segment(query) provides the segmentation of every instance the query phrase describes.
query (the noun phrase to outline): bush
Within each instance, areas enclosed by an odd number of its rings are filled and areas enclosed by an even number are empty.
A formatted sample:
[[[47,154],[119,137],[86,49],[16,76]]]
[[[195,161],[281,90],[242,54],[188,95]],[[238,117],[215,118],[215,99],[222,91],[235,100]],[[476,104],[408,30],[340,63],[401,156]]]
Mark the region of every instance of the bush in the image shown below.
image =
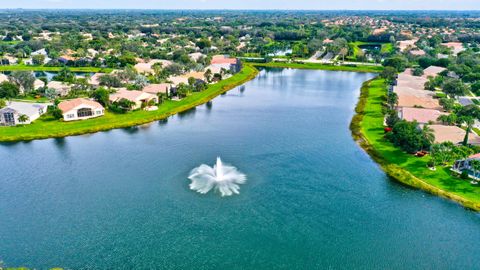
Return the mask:
[[[468,171],[464,170],[464,172],[463,170],[460,176],[460,178],[465,180],[469,179],[469,176]]]

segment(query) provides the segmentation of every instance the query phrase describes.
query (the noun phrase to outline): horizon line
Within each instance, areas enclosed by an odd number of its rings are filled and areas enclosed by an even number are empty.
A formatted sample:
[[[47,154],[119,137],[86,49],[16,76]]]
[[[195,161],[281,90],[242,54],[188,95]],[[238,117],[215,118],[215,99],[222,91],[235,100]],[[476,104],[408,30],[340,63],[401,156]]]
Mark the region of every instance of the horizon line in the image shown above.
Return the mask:
[[[21,10],[29,10],[33,11],[42,10],[100,10],[98,11],[107,10],[118,10],[141,11],[381,11],[385,12],[412,11],[432,11],[437,12],[441,11],[446,12],[480,12],[480,9],[234,9],[215,8],[207,9],[187,9],[165,8],[93,8],[89,7],[81,8],[27,8],[20,7],[16,8],[0,8],[0,11]]]

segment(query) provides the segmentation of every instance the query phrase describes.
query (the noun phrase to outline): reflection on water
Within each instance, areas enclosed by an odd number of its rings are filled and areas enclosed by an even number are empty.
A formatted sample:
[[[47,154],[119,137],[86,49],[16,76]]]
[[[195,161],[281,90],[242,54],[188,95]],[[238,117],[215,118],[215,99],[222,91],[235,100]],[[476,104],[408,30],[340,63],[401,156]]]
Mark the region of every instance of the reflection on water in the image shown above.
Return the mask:
[[[178,113],[177,115],[178,119],[185,120],[193,119],[196,113],[196,107],[192,108],[183,112]]]
[[[211,110],[213,105],[213,101],[208,101],[205,105],[208,111],[210,111]]]

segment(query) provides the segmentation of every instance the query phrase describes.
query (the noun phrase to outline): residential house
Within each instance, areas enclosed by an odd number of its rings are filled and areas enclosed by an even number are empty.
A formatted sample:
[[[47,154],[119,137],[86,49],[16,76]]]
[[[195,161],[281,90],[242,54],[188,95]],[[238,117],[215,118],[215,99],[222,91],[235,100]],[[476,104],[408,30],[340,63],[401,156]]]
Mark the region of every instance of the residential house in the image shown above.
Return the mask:
[[[45,86],[45,82],[39,79],[35,79],[34,84],[34,89],[37,90]]]
[[[144,87],[142,90],[144,92],[155,95],[162,94],[168,94],[172,86],[168,83],[163,83],[159,84],[150,84]]]
[[[55,81],[51,81],[47,84],[47,88],[54,89],[57,96],[67,96],[71,89],[71,86],[64,82]]]
[[[96,88],[100,87],[100,77],[101,77],[106,74],[102,73],[95,73],[94,75],[89,78],[88,83],[89,84],[94,88],[96,89]]]
[[[215,55],[214,57],[213,55],[211,62],[211,66],[216,67],[223,68],[234,73],[236,73],[240,71],[242,67],[241,62],[239,59],[235,58],[229,58],[228,56],[224,55]]]
[[[458,55],[461,52],[465,50],[462,43],[460,42],[449,42],[447,43],[442,43],[441,45],[445,46],[451,49],[454,55]]]
[[[45,64],[51,61],[52,59],[48,57],[48,54],[45,48],[43,48],[41,49],[31,53],[31,56],[39,55],[43,55],[45,57],[44,61],[44,65]],[[30,63],[33,64],[33,63],[34,62]]]
[[[157,59],[151,60],[147,62],[145,60],[138,58],[137,59],[138,63],[134,66],[138,73],[145,74],[153,74],[154,72],[153,66],[158,63],[161,63],[161,66],[164,68],[171,65],[172,63],[171,61],[167,60],[163,60]]]
[[[9,80],[8,76],[2,73],[0,73],[0,83],[7,81],[9,81]]]
[[[400,119],[405,120],[410,122],[415,121],[416,121],[421,124],[436,123],[438,123],[438,118],[442,115],[449,115],[446,113],[441,112],[438,110],[432,109],[414,108],[406,107],[402,107],[398,109],[398,114]]]
[[[20,124],[29,124],[39,118],[43,114],[47,112],[47,107],[52,104],[43,103],[16,102],[8,102],[6,107],[0,109],[0,126],[14,126]],[[28,118],[28,120],[24,122],[19,121],[20,115],[26,115]]]
[[[425,69],[424,68],[424,72],[423,77],[427,78],[430,77],[435,77],[441,73],[442,72],[446,70],[446,68],[435,66],[431,66]]]
[[[144,106],[152,101],[156,103],[158,103],[159,100],[157,95],[152,94],[141,91],[121,89],[117,92],[113,94],[111,94],[109,98],[110,102],[117,102],[123,99],[125,99],[133,102],[136,104],[131,108],[133,109],[137,109],[142,108],[142,104]]]
[[[468,173],[469,177],[476,180],[480,180],[480,170],[476,169],[472,166],[473,160],[480,161],[480,153],[478,153],[468,157],[468,158],[455,161],[455,162],[452,167],[451,170],[458,173],[461,173],[465,171]]]
[[[76,99],[64,101],[58,104],[58,108],[62,111],[64,121],[68,121],[81,120],[93,118],[103,116],[105,112],[104,107],[98,102],[83,98],[76,98]]]
[[[456,126],[433,125],[428,126],[432,129],[435,136],[435,143],[451,142],[455,144],[461,144],[465,138],[466,132],[465,130],[461,128]],[[472,132],[469,135],[468,143],[474,145],[480,145],[480,136]]]

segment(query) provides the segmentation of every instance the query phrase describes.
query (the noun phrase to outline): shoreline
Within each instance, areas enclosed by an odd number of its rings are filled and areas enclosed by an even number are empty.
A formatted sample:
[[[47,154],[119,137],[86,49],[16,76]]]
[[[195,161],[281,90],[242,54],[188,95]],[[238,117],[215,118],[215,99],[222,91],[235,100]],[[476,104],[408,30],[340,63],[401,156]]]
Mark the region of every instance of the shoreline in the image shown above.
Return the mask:
[[[366,107],[370,94],[371,84],[379,79],[375,78],[368,81],[364,82],[361,88],[358,102],[355,108],[355,114],[351,121],[350,128],[353,138],[361,148],[365,150],[366,152],[390,178],[404,185],[425,191],[433,195],[448,199],[458,203],[469,210],[480,211],[480,203],[461,196],[431,184],[420,178],[414,175],[409,171],[387,160],[368,140],[362,126],[366,112]]]
[[[89,67],[82,67],[56,66],[48,67],[50,66],[22,65],[7,65],[3,66],[0,66],[0,72],[7,72],[22,71],[45,72],[60,72],[63,68],[67,67],[71,72],[88,73],[110,73],[115,69],[111,68]]]
[[[246,63],[241,71],[229,78],[212,85],[202,92],[195,93],[179,101],[168,101],[161,105],[158,110],[149,112],[145,111],[136,111],[123,114],[116,114],[108,112],[102,117],[80,121],[65,122],[42,117],[31,124],[22,126],[10,127],[0,127],[0,142],[4,143],[64,137],[88,134],[115,129],[124,128],[141,125],[160,120],[179,113],[187,111],[197,106],[204,104],[222,94],[255,78],[259,71],[254,67]]]
[[[300,63],[296,62],[292,63],[286,62],[275,62],[263,63],[247,62],[251,65],[255,67],[283,68],[302,69],[318,70],[337,71],[357,72],[366,73],[380,73],[384,68],[380,66],[375,66],[361,65],[361,64],[353,66],[354,65],[336,65],[316,63]]]

